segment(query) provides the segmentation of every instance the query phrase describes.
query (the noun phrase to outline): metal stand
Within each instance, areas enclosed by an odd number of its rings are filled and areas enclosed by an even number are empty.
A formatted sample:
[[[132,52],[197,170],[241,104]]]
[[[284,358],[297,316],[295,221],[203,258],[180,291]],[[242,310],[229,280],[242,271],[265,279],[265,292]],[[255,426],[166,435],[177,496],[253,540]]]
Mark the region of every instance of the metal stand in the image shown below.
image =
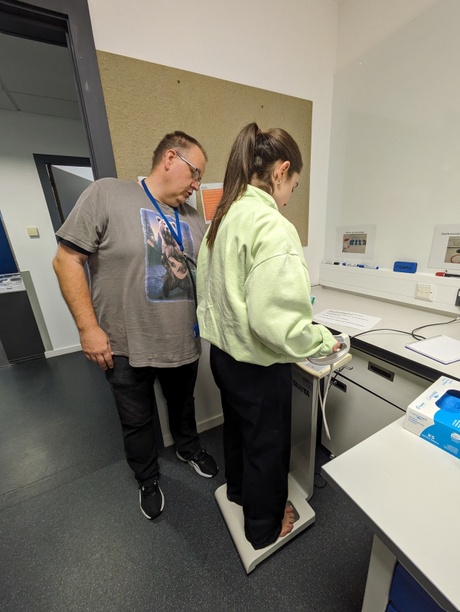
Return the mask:
[[[245,537],[244,530],[244,520],[242,507],[228,500],[226,493],[226,483],[215,491],[216,499],[247,574],[254,570],[257,565],[313,523],[315,519],[315,513],[308,502],[313,493],[317,426],[318,398],[320,381],[333,370],[342,367],[351,360],[351,355],[347,354],[335,364],[323,366],[314,365],[308,362],[293,364],[292,438],[290,472],[288,478],[289,494],[288,498],[299,518],[295,522],[292,532],[263,549],[255,550]],[[306,410],[306,404],[310,404],[310,410]]]

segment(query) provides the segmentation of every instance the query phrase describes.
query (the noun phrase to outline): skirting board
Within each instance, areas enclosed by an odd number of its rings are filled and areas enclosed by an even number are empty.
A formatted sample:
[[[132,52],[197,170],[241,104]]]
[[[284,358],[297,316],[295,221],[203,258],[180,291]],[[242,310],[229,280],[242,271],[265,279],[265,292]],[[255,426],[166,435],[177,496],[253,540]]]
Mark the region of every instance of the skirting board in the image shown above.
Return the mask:
[[[50,358],[76,352],[81,351],[81,345],[73,345],[75,346],[70,346],[59,349],[55,349],[47,351],[44,352],[46,358]]]

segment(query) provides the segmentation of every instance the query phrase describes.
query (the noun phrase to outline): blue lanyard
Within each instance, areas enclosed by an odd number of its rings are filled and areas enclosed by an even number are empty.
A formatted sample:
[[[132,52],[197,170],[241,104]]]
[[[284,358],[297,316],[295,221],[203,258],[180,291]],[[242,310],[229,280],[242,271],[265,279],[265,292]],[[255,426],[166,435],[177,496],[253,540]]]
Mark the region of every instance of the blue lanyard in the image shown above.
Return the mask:
[[[182,241],[181,227],[180,225],[179,216],[177,208],[174,208],[176,228],[177,228],[177,233],[173,228],[161,209],[145,183],[145,179],[142,179],[141,183],[143,188],[145,192],[156,209],[160,215],[167,225],[173,237],[176,241],[182,253],[184,251],[184,247]]]

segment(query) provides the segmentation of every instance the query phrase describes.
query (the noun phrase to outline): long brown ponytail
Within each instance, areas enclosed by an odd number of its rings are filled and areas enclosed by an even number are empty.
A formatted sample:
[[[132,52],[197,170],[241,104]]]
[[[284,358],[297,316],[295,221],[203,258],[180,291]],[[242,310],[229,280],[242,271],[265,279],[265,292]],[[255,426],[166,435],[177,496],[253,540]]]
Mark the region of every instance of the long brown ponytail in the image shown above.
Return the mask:
[[[288,173],[289,177],[294,173],[300,173],[303,164],[299,148],[293,138],[283,129],[275,128],[262,132],[254,121],[240,131],[231,149],[224,178],[223,194],[212,221],[207,237],[207,244],[209,248],[213,247],[220,224],[233,203],[241,197],[251,182],[271,195],[274,189],[271,173],[274,164],[278,161],[291,161]]]

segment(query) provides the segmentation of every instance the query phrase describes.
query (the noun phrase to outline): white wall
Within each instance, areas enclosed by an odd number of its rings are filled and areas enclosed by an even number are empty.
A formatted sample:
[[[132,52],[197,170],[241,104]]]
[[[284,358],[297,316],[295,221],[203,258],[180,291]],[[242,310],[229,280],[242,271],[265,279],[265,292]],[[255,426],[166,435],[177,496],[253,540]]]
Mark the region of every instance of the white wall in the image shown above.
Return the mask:
[[[46,202],[33,157],[33,153],[89,157],[89,152],[86,137],[81,122],[13,111],[0,111],[1,144],[0,151],[0,181],[1,191],[0,208],[17,261],[21,270],[30,271],[51,341],[54,348],[71,347],[79,344],[78,336],[73,321],[61,296],[51,263],[57,245]],[[32,239],[27,234],[26,226],[37,226],[41,237]]]
[[[429,262],[434,225],[460,224],[460,81],[458,77],[460,50],[460,3],[456,0],[342,0],[339,4],[338,55],[334,86],[332,131],[328,199],[327,231],[332,240],[325,248],[326,260],[339,257],[335,244],[336,226],[373,224],[377,229],[373,263],[391,271],[396,260],[416,261],[421,274],[441,287]],[[342,270],[343,284],[355,285],[356,275],[350,270]],[[454,287],[443,296],[454,313]],[[405,275],[406,281],[414,285],[407,290],[410,297],[415,296],[415,276]],[[389,278],[390,293],[397,294],[399,290]],[[418,302],[418,306],[431,305]]]
[[[145,0],[130,3],[128,9],[125,0],[88,0],[96,45],[97,49],[294,96],[313,101],[312,158],[311,168],[309,245],[305,250],[313,282],[318,279],[318,264],[324,252],[324,237],[333,70],[335,65],[337,5],[335,0],[285,0],[281,2],[273,0],[234,0],[230,2],[201,0],[191,3],[185,0],[170,2],[153,2]]]
[[[338,0],[339,18],[336,71],[338,72],[354,62],[359,62],[362,56],[388,38],[395,32],[403,28],[426,10],[439,3],[439,0],[380,0]]]

